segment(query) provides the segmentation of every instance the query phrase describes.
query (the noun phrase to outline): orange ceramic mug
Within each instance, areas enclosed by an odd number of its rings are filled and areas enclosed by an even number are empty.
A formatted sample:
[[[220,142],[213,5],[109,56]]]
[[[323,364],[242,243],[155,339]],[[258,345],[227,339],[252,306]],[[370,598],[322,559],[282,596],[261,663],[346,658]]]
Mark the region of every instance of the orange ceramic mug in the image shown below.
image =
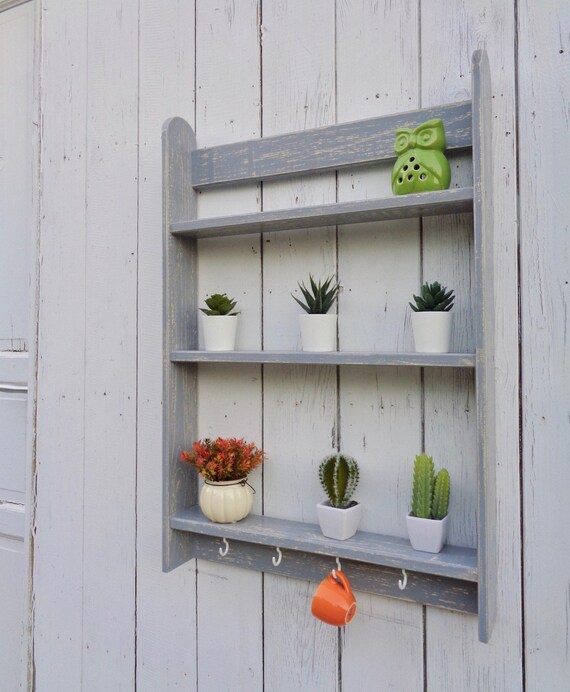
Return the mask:
[[[326,623],[336,626],[342,626],[349,623],[353,618],[356,612],[356,601],[347,578],[340,570],[333,570],[319,585],[312,600],[311,611],[314,616]]]

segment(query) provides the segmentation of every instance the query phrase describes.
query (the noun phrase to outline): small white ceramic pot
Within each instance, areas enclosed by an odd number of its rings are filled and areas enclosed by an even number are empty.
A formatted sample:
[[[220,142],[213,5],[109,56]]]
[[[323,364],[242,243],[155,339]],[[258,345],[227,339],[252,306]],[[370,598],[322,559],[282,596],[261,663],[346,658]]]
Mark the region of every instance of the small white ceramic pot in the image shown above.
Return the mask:
[[[410,541],[415,550],[432,553],[439,553],[445,544],[447,536],[448,515],[442,520],[419,518],[408,514],[406,518],[407,528]]]
[[[201,312],[205,351],[231,351],[235,349],[236,338],[238,319],[238,315],[207,315]]]
[[[207,518],[216,523],[230,523],[239,521],[248,515],[251,510],[253,502],[253,490],[245,478],[238,480],[216,482],[212,481],[205,481],[200,493],[199,502],[200,509]]]
[[[448,353],[450,349],[452,318],[452,312],[432,311],[418,312],[412,311],[411,315],[415,349],[416,352],[431,353]]]
[[[321,530],[324,536],[339,540],[345,540],[355,535],[361,519],[362,513],[362,505],[357,502],[345,509],[336,508],[331,506],[330,501],[326,500],[317,505],[317,514]]]
[[[337,314],[299,314],[302,346],[303,351],[322,352],[336,351]]]

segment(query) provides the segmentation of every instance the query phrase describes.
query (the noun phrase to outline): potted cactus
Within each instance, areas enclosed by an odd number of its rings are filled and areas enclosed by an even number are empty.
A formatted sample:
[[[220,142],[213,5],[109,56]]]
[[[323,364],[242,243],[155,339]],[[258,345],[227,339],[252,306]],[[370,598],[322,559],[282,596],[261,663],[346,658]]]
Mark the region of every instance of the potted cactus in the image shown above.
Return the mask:
[[[236,338],[238,313],[233,311],[236,305],[236,301],[225,294],[216,293],[209,296],[205,299],[206,308],[200,308],[202,315],[202,322],[205,350],[210,351],[229,351],[234,350]]]
[[[437,553],[441,551],[445,543],[447,534],[448,510],[450,491],[450,477],[447,469],[442,469],[435,475],[433,459],[424,453],[416,456],[414,463],[412,500],[410,512],[406,518],[408,533],[412,547],[416,550],[433,553]]]
[[[359,469],[357,461],[349,456],[338,453],[330,455],[323,459],[319,466],[319,479],[328,499],[317,505],[318,520],[323,534],[328,537],[340,540],[345,540],[352,537],[356,532],[361,518],[362,508],[359,503],[351,499],[359,480]]]
[[[436,281],[432,283],[426,283],[421,287],[420,296],[414,295],[415,304],[409,303],[412,310],[412,325],[416,352],[435,353],[447,353],[450,349],[450,344],[452,317],[451,310],[455,298],[453,289],[449,290]]]
[[[309,289],[301,281],[298,285],[304,298],[304,302],[292,294],[293,299],[304,309],[305,313],[299,316],[301,333],[302,347],[304,351],[336,351],[336,336],[337,314],[327,314],[337,297],[340,287],[338,283],[333,283],[333,275],[322,281],[316,283],[312,275],[309,275]]]

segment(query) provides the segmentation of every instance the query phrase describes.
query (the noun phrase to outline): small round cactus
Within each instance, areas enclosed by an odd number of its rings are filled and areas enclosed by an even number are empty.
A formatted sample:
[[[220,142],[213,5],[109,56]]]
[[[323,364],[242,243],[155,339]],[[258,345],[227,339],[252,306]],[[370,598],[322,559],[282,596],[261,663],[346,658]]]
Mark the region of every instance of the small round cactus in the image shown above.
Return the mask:
[[[319,469],[319,478],[322,486],[329,499],[331,506],[338,508],[344,509],[348,507],[359,480],[359,469],[357,461],[349,456],[341,454],[332,454],[324,459],[320,464]]]

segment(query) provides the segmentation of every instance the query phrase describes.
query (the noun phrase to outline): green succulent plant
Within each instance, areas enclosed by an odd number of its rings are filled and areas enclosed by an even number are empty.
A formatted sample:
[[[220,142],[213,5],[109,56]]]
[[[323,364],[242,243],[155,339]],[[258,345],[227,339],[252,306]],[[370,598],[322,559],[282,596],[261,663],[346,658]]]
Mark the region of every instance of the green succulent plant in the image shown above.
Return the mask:
[[[205,315],[236,315],[237,313],[232,311],[236,305],[236,301],[230,298],[225,294],[212,294],[204,300],[208,308],[199,308]]]
[[[304,302],[291,294],[295,301],[309,314],[327,314],[338,294],[341,286],[337,283],[333,283],[334,276],[330,276],[322,282],[320,279],[317,285],[311,274],[309,276],[310,290],[300,281],[298,285],[305,299]]]
[[[440,520],[447,516],[450,492],[450,477],[447,469],[441,469],[435,476],[433,458],[421,453],[415,459],[414,464],[411,514],[415,517]]]
[[[431,284],[426,283],[420,288],[421,296],[413,295],[416,304],[409,303],[413,311],[417,312],[432,311],[450,311],[453,306],[455,297],[453,288],[448,291],[446,286],[442,286],[436,281]]]
[[[351,498],[359,482],[359,469],[357,461],[349,456],[337,453],[328,456],[319,464],[319,479],[323,488],[329,499],[331,506],[343,509],[347,508],[351,502]]]

